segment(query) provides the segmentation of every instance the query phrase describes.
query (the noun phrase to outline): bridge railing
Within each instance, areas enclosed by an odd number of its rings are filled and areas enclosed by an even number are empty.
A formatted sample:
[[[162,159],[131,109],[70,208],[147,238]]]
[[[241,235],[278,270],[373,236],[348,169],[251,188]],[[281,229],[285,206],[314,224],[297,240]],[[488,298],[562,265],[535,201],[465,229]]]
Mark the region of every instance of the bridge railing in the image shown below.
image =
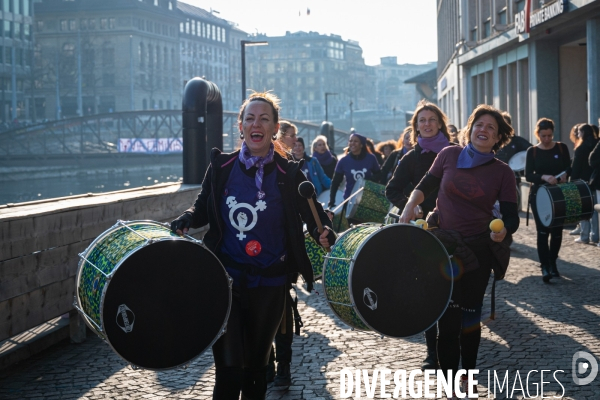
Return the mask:
[[[110,113],[53,121],[10,130],[0,133],[0,155],[6,158],[58,156],[79,156],[89,154],[113,154],[138,151],[143,152],[179,152],[182,144],[182,112],[178,110],[148,110],[141,111]],[[236,112],[223,112],[223,151],[230,151],[239,146],[239,131]],[[298,135],[304,138],[309,154],[311,141],[319,134],[320,125],[291,120],[299,127]],[[333,148],[339,152],[347,143],[348,133],[340,130],[334,130],[335,142]]]

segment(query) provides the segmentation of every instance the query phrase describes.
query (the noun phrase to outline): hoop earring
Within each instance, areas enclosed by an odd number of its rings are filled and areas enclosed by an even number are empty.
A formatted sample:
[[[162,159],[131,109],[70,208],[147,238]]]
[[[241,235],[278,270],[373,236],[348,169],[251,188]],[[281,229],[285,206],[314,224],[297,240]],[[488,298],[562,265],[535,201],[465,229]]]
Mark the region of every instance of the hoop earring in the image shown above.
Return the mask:
[[[243,134],[244,133],[240,132],[239,136],[242,141],[244,138]]]

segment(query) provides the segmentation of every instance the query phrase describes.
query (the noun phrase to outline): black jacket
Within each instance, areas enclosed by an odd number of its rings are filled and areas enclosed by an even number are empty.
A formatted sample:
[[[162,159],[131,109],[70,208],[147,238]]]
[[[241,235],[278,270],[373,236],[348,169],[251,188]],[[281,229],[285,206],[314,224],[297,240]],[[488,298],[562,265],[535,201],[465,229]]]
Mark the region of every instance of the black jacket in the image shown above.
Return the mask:
[[[600,190],[600,140],[596,145],[592,151],[589,156],[589,163],[592,169],[592,173],[590,179],[590,187],[596,190]]]
[[[300,196],[298,192],[298,185],[307,179],[300,169],[304,161],[297,162],[286,160],[275,152],[274,161],[277,166],[277,180],[282,196],[284,207],[287,250],[289,262],[287,264],[288,274],[300,272],[307,283],[307,290],[312,290],[314,280],[312,267],[304,244],[303,221],[307,224],[308,232],[315,233],[317,227],[307,200]],[[203,240],[205,245],[216,254],[218,254],[223,236],[222,228],[224,224],[220,216],[221,195],[234,165],[238,162],[239,151],[232,153],[222,153],[217,149],[213,149],[211,153],[211,161],[202,184],[202,188],[193,206],[185,211],[193,216],[192,227],[197,228],[210,223],[209,229]],[[314,195],[313,200],[322,224],[331,228],[331,222]],[[318,234],[315,238],[318,243]]]
[[[597,140],[593,139],[595,140],[584,141],[574,150],[574,154],[572,164],[571,179],[573,180],[580,179],[589,182],[593,169],[589,163],[589,157],[597,142]]]

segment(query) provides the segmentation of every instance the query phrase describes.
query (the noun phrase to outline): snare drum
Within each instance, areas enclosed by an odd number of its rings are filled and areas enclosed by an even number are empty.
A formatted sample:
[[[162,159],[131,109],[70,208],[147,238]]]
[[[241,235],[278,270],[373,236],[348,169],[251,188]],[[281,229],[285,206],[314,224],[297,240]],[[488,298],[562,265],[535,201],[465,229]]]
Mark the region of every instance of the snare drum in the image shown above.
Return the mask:
[[[208,349],[223,334],[228,320],[231,303],[231,280],[216,256],[198,241],[181,237],[171,232],[167,226],[153,221],[119,221],[116,225],[104,232],[82,253],[76,280],[77,294],[74,305],[83,316],[88,326],[112,347],[119,356],[134,367],[156,370],[170,369],[187,364]]]
[[[324,248],[314,240],[307,230],[304,233],[305,240],[304,241],[307,254],[312,266],[315,280],[320,279],[322,274],[323,265],[324,259],[326,252]]]
[[[584,181],[579,180],[572,182],[547,186],[540,186],[536,195],[536,202],[538,218],[543,226],[548,227],[552,227],[561,226],[565,224],[576,223],[582,220],[590,219],[594,211],[593,207],[594,203],[592,192],[589,187]]]
[[[371,222],[382,223],[387,215],[391,205],[385,196],[385,185],[380,184],[360,178],[355,183],[352,193],[353,197],[349,199],[347,208],[346,217],[361,222]]]
[[[323,267],[323,283],[327,300],[334,313],[346,324],[353,328],[366,331],[374,331],[384,336],[397,337],[408,337],[424,331],[434,324],[443,314],[450,300],[453,285],[449,256],[440,241],[430,233],[416,226],[405,224],[395,224],[383,226],[374,224],[362,224],[350,229],[340,236],[325,259]]]
[[[516,173],[521,173],[524,171],[526,163],[526,156],[527,152],[526,151],[522,151],[513,155],[508,162],[509,167]]]

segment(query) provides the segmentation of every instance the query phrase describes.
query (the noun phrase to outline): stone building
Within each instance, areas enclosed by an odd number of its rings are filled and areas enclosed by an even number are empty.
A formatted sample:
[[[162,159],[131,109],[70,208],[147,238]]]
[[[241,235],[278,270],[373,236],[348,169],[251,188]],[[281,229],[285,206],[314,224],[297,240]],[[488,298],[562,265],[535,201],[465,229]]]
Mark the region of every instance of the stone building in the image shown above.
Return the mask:
[[[600,67],[600,0],[560,0],[548,1],[526,0],[440,0],[438,10],[438,102],[452,120],[463,127],[475,105],[486,103],[510,112],[516,132],[534,143],[533,130],[538,119],[544,117],[555,120],[555,138],[572,146],[568,136],[573,124],[584,122],[598,123],[600,115],[600,85],[598,74]]]
[[[180,74],[179,28],[182,16],[178,9],[176,0],[42,0],[35,3],[35,45],[34,66],[36,79],[35,92],[38,115],[50,119],[119,111],[154,109],[177,109],[181,107],[182,80]]]
[[[0,117],[3,124],[2,129],[6,129],[15,119],[22,120],[30,118],[30,112],[32,81],[32,56],[33,8],[33,0],[1,0],[0,5],[0,20],[2,21],[0,51]]]

